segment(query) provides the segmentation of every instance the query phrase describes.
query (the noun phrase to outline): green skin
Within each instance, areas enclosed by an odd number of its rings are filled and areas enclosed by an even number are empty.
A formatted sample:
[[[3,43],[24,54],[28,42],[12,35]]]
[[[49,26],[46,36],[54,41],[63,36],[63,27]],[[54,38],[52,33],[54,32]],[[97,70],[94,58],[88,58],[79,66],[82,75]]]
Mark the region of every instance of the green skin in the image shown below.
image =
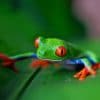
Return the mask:
[[[40,37],[40,41],[39,46],[37,50],[37,55],[39,59],[46,59],[50,61],[62,61],[72,59],[77,59],[75,58],[80,59],[81,59],[85,66],[89,69],[90,69],[91,65],[92,65],[90,61],[88,60],[86,56],[90,57],[94,62],[97,62],[97,58],[96,57],[93,53],[86,51],[84,52],[83,50],[79,49],[78,49],[70,43],[67,42],[63,40],[61,40],[54,38],[48,38],[46,39],[42,37]],[[67,50],[67,52],[65,56],[64,57],[60,57],[55,54],[56,50],[59,46],[64,46]]]
[[[92,64],[87,58],[87,56],[92,59],[92,62],[93,60],[96,64],[98,62],[96,57],[93,53],[86,51],[84,52],[83,50],[79,49],[71,44],[72,43],[66,42],[66,41],[55,38],[49,38],[39,37],[39,46],[38,46],[36,54],[32,53],[33,52],[26,53],[19,55],[17,55],[9,58],[16,59],[20,60],[20,58],[26,58],[24,57],[29,58],[35,58],[31,56],[33,55],[33,54],[37,56],[38,59],[46,60],[50,61],[55,62],[55,61],[60,62],[72,59],[80,59],[84,65],[84,67],[85,67],[89,70],[91,69],[92,65]],[[56,49],[60,46],[64,46],[66,48],[67,52],[65,56],[61,57],[57,56],[55,52],[56,52]]]
[[[82,52],[81,50],[77,50],[75,47],[71,46],[71,44],[66,42],[66,41],[61,40],[54,38],[50,38],[46,39],[42,37],[40,37],[40,41],[39,46],[37,49],[37,54],[38,58],[43,59],[47,59],[51,61],[60,61],[72,58],[78,57]],[[63,46],[67,49],[67,53],[64,57],[60,57],[55,54],[57,48],[61,46]]]
[[[53,62],[65,62],[63,61],[67,62],[68,60],[70,61],[69,63],[67,64],[72,64],[71,61],[70,60],[74,58],[74,64],[84,64],[84,67],[87,68],[88,71],[91,71],[93,63],[92,65],[92,63],[93,61],[96,65],[96,63],[98,63],[96,56],[92,53],[87,51],[84,52],[83,50],[79,49],[71,44],[71,43],[66,42],[66,41],[55,38],[46,38],[48,39],[41,37],[39,37],[39,43],[36,54],[32,53],[33,52],[25,53],[23,54],[10,57],[10,59],[16,60],[17,61],[22,60],[28,58],[35,58],[39,59],[46,60]],[[66,48],[67,52],[65,56],[61,57],[56,55],[56,53],[55,53],[57,48],[61,46],[64,46]],[[92,60],[92,62],[91,63],[90,59]],[[79,62],[77,63],[77,61],[78,60]],[[91,58],[89,59],[87,58]],[[75,58],[76,59],[77,59],[76,61]]]

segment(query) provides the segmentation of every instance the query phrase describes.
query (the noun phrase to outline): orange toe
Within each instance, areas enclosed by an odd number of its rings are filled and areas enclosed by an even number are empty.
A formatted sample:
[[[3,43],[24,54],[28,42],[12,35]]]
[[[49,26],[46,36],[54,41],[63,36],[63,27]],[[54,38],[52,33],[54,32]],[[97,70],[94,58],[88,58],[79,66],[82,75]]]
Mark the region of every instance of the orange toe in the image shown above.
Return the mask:
[[[85,79],[89,74],[94,75],[96,74],[96,71],[94,69],[90,69],[88,70],[87,68],[83,68],[82,70],[74,75],[74,77],[79,79],[81,81]]]
[[[89,71],[91,75],[96,75],[96,71],[92,69],[89,70]]]
[[[86,78],[81,78],[83,77],[79,78],[80,81],[82,81]]]
[[[74,78],[78,78],[79,80],[83,80],[87,77],[88,73],[87,69],[85,68],[84,67],[81,71],[74,75]]]
[[[83,69],[79,72],[74,75],[75,78],[79,78],[81,75],[85,73],[85,68]]]
[[[32,67],[37,68],[39,67],[43,68],[47,68],[49,66],[49,62],[45,60],[41,60],[37,59],[33,61],[31,65]]]
[[[96,64],[91,67],[95,70],[96,70],[100,68],[100,64],[98,63]]]
[[[79,72],[75,74],[74,77],[75,78],[79,78],[81,74],[80,72]]]

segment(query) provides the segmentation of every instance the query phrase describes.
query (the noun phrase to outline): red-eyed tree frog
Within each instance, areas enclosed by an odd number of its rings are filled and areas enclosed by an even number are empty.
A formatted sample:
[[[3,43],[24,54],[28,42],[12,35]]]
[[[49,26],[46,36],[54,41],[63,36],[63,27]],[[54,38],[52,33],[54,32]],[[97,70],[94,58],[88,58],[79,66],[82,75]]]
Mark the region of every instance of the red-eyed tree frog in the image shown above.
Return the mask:
[[[99,67],[100,69],[100,65],[98,61],[97,60],[96,56],[92,53],[88,51],[86,51],[79,49],[70,43],[66,41],[55,38],[50,38],[38,37],[35,41],[35,46],[37,49],[36,53],[30,52],[14,56],[8,57],[5,55],[1,53],[0,54],[0,59],[3,60],[2,65],[15,71],[17,71],[17,70],[14,66],[15,62],[18,61],[23,60],[28,58],[32,58],[36,60],[33,60],[32,65],[34,67],[40,66],[44,67],[45,65],[45,67],[49,64],[54,63],[52,64],[56,64],[56,63],[63,67],[64,65],[64,68],[70,65],[78,65],[78,67],[84,66],[81,70],[74,75],[74,77],[80,80],[84,80],[88,75],[95,75],[96,73],[96,71]]]

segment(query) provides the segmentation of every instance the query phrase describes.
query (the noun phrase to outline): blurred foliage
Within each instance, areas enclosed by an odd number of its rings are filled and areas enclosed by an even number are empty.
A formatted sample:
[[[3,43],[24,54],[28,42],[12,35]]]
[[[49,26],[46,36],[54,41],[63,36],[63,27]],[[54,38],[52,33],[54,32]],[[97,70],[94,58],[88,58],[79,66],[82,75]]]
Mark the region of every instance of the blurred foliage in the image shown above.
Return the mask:
[[[75,19],[71,12],[71,1],[69,0],[49,0],[51,1],[43,0],[21,0],[1,0],[0,3],[0,40],[4,41],[11,49],[13,48],[15,53],[19,51],[19,49],[24,51],[25,50],[30,50],[33,44],[33,41],[35,37],[42,36],[42,35],[46,37],[58,37],[69,40],[72,39],[78,39],[79,37],[82,38],[85,36],[85,33],[83,25]],[[7,51],[10,53],[13,51]],[[3,48],[1,47],[0,47],[1,49]]]
[[[99,53],[99,50],[97,51],[99,41],[98,43],[97,41],[95,48],[94,48],[90,45],[94,43],[95,42],[88,42],[88,43],[84,41],[79,43],[79,40],[80,40],[84,39],[85,35],[85,31],[84,27],[82,23],[78,22],[71,12],[71,0],[0,0],[0,52],[7,53],[5,54],[13,55],[19,53],[30,51],[34,51],[33,42],[34,39],[39,36],[50,37],[56,37],[67,40],[72,41],[84,48],[86,48],[90,46],[90,50],[96,51]],[[29,78],[33,74],[35,70],[29,67],[30,61],[25,61],[23,62],[19,62],[15,65],[19,67],[20,72],[17,74],[7,69],[0,67],[0,99],[5,100],[9,99],[10,96],[10,100],[15,100],[15,97],[17,97]],[[28,92],[31,96],[36,93],[35,91],[38,91],[40,97],[38,97],[38,100],[41,100],[41,96],[42,94],[44,99],[44,95],[42,91],[47,90],[51,92],[54,93],[57,90],[61,92],[56,93],[58,94],[61,93],[61,96],[64,92],[64,97],[67,98],[67,93],[68,93],[66,88],[68,88],[71,93],[73,89],[70,90],[64,80],[66,76],[63,73],[64,77],[62,76],[59,80],[58,74],[52,79],[50,75],[51,75],[52,72],[48,72],[49,70],[47,69],[47,72],[43,72],[46,71],[46,70],[42,71],[34,82],[36,83],[35,86],[36,86],[35,90],[33,93],[34,88],[31,88],[32,93],[29,93],[29,89]],[[41,84],[42,80],[43,81],[48,81],[45,89],[43,83]],[[54,80],[60,81],[61,78],[61,84],[57,84],[57,88]],[[78,89],[74,87],[74,83],[78,84],[75,80],[71,80],[73,81],[73,88]],[[54,91],[53,89],[54,92],[50,91],[52,90],[52,86],[55,86]],[[35,84],[31,83],[31,85],[29,88]],[[37,86],[39,85],[39,86],[43,85],[42,88]],[[69,77],[71,76],[72,78],[72,74],[70,74]],[[26,92],[26,96],[24,95],[26,98],[27,94]],[[51,94],[49,94],[50,98]],[[37,98],[36,96],[33,98]],[[95,80],[94,83],[92,84],[95,84]],[[60,98],[59,95],[58,98]],[[49,74],[49,79],[48,77]],[[51,82],[53,81],[54,83]],[[63,88],[61,87],[64,86]],[[60,86],[60,90],[59,89]]]

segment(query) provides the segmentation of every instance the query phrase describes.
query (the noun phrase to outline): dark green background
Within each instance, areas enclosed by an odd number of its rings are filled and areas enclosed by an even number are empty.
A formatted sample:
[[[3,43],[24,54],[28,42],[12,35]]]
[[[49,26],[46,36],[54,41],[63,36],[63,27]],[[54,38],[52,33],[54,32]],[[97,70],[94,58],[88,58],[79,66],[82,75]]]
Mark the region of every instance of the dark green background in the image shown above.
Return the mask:
[[[9,55],[15,55],[19,53],[23,53],[28,51],[32,51],[35,52],[35,47],[34,49],[33,43],[34,39],[39,36],[50,37],[55,37],[70,41],[78,45],[82,48],[84,49],[88,49],[92,50],[98,55],[100,54],[99,41],[90,41],[86,40],[86,36],[84,27],[74,16],[71,12],[71,0],[2,0],[4,1],[0,1],[0,52],[5,53]],[[17,74],[13,72],[8,69],[6,69],[1,66],[0,69],[0,100],[13,100],[17,99],[26,100],[57,100],[55,99],[62,100],[99,100],[100,98],[99,94],[100,88],[99,81],[100,83],[100,72],[98,71],[96,78],[88,77],[85,81],[81,82],[73,78],[73,74],[76,72],[69,72],[65,70],[59,70],[50,65],[50,68],[40,70],[35,76],[34,74],[37,70],[38,69],[33,69],[29,67],[31,60],[26,60],[21,62],[16,63],[17,68],[18,66],[19,72]],[[29,80],[32,75],[34,76]],[[27,85],[27,82],[31,83]]]

